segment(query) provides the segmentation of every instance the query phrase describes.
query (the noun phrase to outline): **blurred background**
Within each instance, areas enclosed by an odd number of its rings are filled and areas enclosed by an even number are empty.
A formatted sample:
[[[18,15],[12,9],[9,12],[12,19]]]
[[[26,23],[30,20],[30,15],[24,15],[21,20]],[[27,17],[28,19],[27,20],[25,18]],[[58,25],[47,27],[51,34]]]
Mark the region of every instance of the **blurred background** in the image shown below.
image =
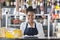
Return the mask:
[[[40,22],[42,25],[43,26],[43,29],[45,34],[45,37],[51,36],[50,37],[55,37],[57,38],[60,37],[59,35],[60,35],[60,0],[1,0],[0,3],[2,9],[0,9],[1,10],[1,13],[0,13],[2,15],[0,19],[1,19],[1,23],[0,24],[1,24],[1,27],[6,27],[7,29],[9,27],[20,29],[20,25],[22,22],[24,22],[28,20],[26,19],[26,14],[28,14],[26,13],[26,9],[30,6],[32,6],[35,11],[35,14],[36,16],[35,16],[35,21]],[[48,34],[49,31],[49,34]],[[50,30],[48,31],[48,30]],[[49,29],[48,28],[49,28]]]

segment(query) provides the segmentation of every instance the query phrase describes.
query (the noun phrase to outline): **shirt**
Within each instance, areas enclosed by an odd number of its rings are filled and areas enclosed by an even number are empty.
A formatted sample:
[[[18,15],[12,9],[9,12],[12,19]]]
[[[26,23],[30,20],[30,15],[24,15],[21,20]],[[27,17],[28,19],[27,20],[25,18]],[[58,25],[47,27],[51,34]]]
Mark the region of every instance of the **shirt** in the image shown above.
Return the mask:
[[[30,24],[28,22],[28,24],[27,28],[31,28]],[[33,28],[35,28],[35,22],[33,25]]]
[[[34,23],[36,23],[36,27],[38,31],[38,34],[34,36],[40,37],[44,37],[44,32],[43,31],[42,24],[37,22]],[[20,30],[22,30],[23,35],[24,33],[24,31],[26,27],[26,23],[28,22],[25,22],[20,25]],[[30,26],[29,24],[28,26]]]

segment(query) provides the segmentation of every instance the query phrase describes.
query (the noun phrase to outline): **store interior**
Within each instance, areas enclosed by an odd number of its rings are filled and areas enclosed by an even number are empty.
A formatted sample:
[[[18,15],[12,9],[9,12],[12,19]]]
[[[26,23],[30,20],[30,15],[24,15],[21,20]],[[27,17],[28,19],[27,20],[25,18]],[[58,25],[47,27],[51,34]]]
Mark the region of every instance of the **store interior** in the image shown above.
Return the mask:
[[[45,35],[43,36],[46,36],[41,38],[49,38],[47,37],[54,38],[60,38],[60,3],[59,5],[60,1],[60,0],[17,0],[19,1],[15,0],[8,0],[4,1],[4,0],[3,1],[1,4],[2,9],[1,10],[1,16],[2,14],[0,21],[0,25],[1,23],[0,27],[1,25],[0,30],[1,31],[0,34],[1,34],[0,37],[5,38],[23,38],[24,34],[23,36],[21,29],[20,31],[20,26],[22,23],[27,21],[26,15],[27,15],[26,9],[30,6],[32,6],[35,11],[34,10],[35,14],[35,18],[34,21],[35,21],[42,24],[43,30]],[[13,35],[13,33],[14,33],[14,34]]]

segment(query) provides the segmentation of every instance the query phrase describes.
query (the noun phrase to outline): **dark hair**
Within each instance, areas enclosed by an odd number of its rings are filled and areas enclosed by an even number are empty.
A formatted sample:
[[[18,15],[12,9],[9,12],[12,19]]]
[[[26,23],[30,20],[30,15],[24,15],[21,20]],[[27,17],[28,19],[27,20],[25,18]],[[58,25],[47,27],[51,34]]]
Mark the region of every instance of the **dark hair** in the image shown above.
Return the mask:
[[[35,11],[32,6],[30,6],[26,9],[26,13],[30,12],[34,12],[35,14]]]

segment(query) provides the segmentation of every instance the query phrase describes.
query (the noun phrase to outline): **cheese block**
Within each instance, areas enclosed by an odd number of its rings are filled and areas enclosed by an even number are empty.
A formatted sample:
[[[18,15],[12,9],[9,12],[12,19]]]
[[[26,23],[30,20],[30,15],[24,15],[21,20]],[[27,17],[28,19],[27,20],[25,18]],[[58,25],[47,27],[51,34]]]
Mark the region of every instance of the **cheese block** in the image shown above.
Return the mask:
[[[9,29],[4,28],[0,28],[0,38],[21,38],[23,35],[21,30],[20,29],[8,28]]]
[[[2,27],[4,28],[0,28],[0,37],[5,38],[5,36],[6,28]]]
[[[6,38],[19,38],[23,36],[21,35],[23,35],[21,30],[17,29],[11,31],[7,30],[5,36],[6,34]]]
[[[18,29],[17,29],[13,31],[15,38],[18,38],[23,36],[22,31]]]

